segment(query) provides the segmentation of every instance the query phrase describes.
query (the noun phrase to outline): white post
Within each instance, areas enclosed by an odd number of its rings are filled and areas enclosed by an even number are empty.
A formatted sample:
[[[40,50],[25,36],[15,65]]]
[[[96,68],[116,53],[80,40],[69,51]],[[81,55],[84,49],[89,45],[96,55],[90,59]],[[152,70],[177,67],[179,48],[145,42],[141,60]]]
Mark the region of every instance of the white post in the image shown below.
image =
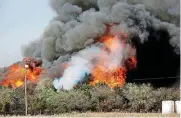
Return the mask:
[[[170,114],[174,113],[174,101],[162,101],[162,114]]]
[[[27,117],[27,104],[28,106],[27,101],[27,70],[29,66],[27,65],[25,65],[25,72],[24,85],[25,89],[24,87],[25,91],[24,90],[25,94],[25,114]]]
[[[181,101],[175,101],[175,106],[176,112],[177,114],[181,114]]]

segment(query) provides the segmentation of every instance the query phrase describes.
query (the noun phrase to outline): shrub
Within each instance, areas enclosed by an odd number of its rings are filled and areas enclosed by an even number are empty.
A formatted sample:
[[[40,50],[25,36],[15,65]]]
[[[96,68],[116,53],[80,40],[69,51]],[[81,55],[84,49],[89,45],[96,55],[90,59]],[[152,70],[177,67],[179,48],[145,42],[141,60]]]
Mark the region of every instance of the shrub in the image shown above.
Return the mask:
[[[129,101],[128,103],[128,107],[129,109],[127,110],[134,112],[148,112],[153,110],[154,108],[154,106],[156,102],[156,97],[154,95],[153,91],[153,87],[149,84],[145,85],[147,84],[138,85],[134,84],[128,84],[123,87],[122,92],[123,96]]]
[[[57,94],[54,90],[49,88],[50,89],[43,89],[39,91],[39,94],[41,102],[41,113],[46,114],[53,114],[53,112],[57,111],[55,110],[59,104],[57,104]]]
[[[45,112],[52,114],[57,113],[57,114],[62,113],[75,111],[79,111],[80,112],[88,110],[90,106],[90,104],[88,96],[85,95],[83,91],[77,90],[64,91],[62,90],[58,92],[56,92],[51,89],[44,89],[41,94],[41,98],[43,102],[45,105]]]
[[[175,101],[180,100],[180,91],[178,87],[178,89],[174,88],[157,88],[159,89],[155,89],[153,92],[155,96],[156,100],[156,102],[154,106],[155,110],[160,111],[161,111],[162,103],[162,101],[167,100],[171,100]]]
[[[11,112],[10,105],[13,103],[11,102],[12,94],[13,90],[11,89],[2,87],[0,91],[1,91],[0,94],[0,113],[3,114],[7,114]]]
[[[12,93],[12,99],[11,97],[12,104],[11,109],[12,107],[12,113],[15,115],[24,115],[25,114],[24,110],[25,112],[24,96],[24,89],[22,88],[16,88],[18,89],[14,89],[14,91]]]
[[[68,95],[68,99],[67,103],[69,107],[68,108],[72,111],[77,111],[81,112],[89,110],[91,105],[90,101],[88,96],[85,95],[84,91],[76,90],[71,90],[73,91],[69,91]]]
[[[35,91],[33,95],[28,95],[28,114],[34,115],[38,114],[42,114],[41,113],[43,109],[43,102],[42,102],[38,92],[39,91]]]
[[[149,84],[143,84],[139,85],[127,83],[123,88],[119,88],[117,91],[117,93],[121,95],[125,98],[125,103],[127,100],[128,104],[126,110],[133,112],[156,112],[161,111],[162,101],[165,100],[174,100],[172,101],[179,100],[180,98],[180,93],[179,89],[169,88],[161,88],[155,89]]]
[[[96,86],[91,89],[90,90],[91,101],[92,107],[91,107],[93,111],[113,111],[119,109],[119,110],[122,109],[124,102],[124,98],[120,96],[117,94],[116,93],[112,88],[111,90],[108,86],[102,85],[98,85]]]
[[[28,114],[35,115],[39,114],[50,115],[76,111],[77,112],[93,111],[100,112],[122,111],[137,112],[150,112],[155,111],[153,112],[161,111],[161,105],[163,100],[180,100],[180,90],[172,88],[159,88],[155,89],[149,84],[135,85],[137,84],[127,84],[120,88],[112,89],[107,86],[103,84],[99,84],[95,86],[91,86],[86,84],[82,84],[82,86],[77,86],[76,88],[69,91],[61,90],[57,92],[52,88],[49,87],[35,88],[34,84],[28,84],[27,92],[28,98]],[[0,114],[24,115],[25,108],[24,101],[24,88],[11,89],[2,87],[0,90]]]

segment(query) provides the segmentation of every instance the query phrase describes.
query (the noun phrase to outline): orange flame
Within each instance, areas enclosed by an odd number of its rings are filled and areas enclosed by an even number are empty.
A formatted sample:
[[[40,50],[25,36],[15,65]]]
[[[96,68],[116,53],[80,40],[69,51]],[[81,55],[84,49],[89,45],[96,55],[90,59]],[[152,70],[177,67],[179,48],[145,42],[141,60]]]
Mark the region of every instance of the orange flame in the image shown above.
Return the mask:
[[[133,56],[132,56],[125,60],[124,61],[123,65],[120,67],[111,68],[106,68],[106,70],[102,68],[101,69],[101,65],[104,65],[106,59],[104,55],[100,54],[100,58],[101,58],[100,62],[98,62],[97,66],[93,69],[91,73],[93,77],[93,79],[88,83],[93,86],[99,83],[103,83],[107,84],[110,88],[119,87],[123,86],[125,83],[126,74],[129,69],[131,69],[136,68],[136,64],[137,62],[135,57]],[[113,41],[116,40],[117,40],[114,36],[110,34],[110,25],[106,31],[106,35],[102,37],[101,37],[99,41],[105,44],[105,45],[108,49],[108,51],[113,51],[113,52],[117,51],[120,47],[119,48],[120,45]],[[120,37],[121,40],[120,40],[123,45],[122,45],[124,49],[124,44],[126,43],[124,39],[127,39],[128,37],[128,35],[122,31],[121,30]],[[104,50],[105,52],[105,49],[101,49]],[[117,58],[116,56],[115,58]]]
[[[131,56],[133,57],[131,57],[125,61],[125,66],[123,67],[121,67],[113,69],[108,70],[107,72],[102,69],[100,68],[102,67],[97,66],[97,67],[93,69],[92,74],[93,78],[90,82],[89,84],[93,86],[94,86],[99,83],[103,83],[107,84],[110,88],[118,87],[122,87],[125,83],[126,73],[128,69],[131,69],[136,68],[136,61],[135,57]]]
[[[107,84],[110,88],[119,87],[121,87],[125,82],[126,73],[126,69],[124,67],[112,70],[107,71],[109,72],[104,72],[101,68],[97,67],[93,70],[92,74],[93,78],[93,79],[94,80],[90,81],[90,85],[94,86],[95,85],[99,83],[103,83]]]
[[[137,62],[135,57],[133,56],[130,57],[130,58],[125,61],[125,65],[127,65],[127,68],[130,70],[136,68],[136,66]]]
[[[2,85],[6,87],[10,87],[15,88],[20,87],[24,85],[25,71],[26,73],[26,79],[33,82],[33,83],[37,83],[39,80],[39,76],[42,70],[42,68],[38,67],[32,68],[28,68],[26,71],[23,65],[21,64],[14,64],[12,65],[9,67],[8,66],[7,73],[5,75],[4,79],[1,83]]]

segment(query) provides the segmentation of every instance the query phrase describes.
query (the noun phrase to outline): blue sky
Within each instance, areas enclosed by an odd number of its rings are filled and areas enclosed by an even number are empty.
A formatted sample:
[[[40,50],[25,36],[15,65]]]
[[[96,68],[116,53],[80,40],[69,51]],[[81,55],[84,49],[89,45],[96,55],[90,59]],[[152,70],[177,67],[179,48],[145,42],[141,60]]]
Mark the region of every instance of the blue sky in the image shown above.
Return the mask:
[[[15,62],[22,59],[21,52],[21,48],[22,44],[27,44],[31,41],[38,39],[43,32],[44,29],[55,14],[49,6],[49,1],[47,0],[0,0],[0,67],[2,67],[10,65]]]

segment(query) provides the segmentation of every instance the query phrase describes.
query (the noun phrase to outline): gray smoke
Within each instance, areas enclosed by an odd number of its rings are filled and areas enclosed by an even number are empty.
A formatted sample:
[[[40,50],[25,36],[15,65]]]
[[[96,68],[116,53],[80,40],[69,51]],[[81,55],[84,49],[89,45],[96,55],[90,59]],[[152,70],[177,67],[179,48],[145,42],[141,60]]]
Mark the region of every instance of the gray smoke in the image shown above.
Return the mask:
[[[152,15],[153,14],[156,18],[157,17],[162,20],[165,21],[175,24],[178,26],[180,25],[180,0],[128,0],[129,3],[134,4],[138,4],[136,3],[143,4],[144,4],[146,9],[150,11]]]
[[[151,9],[159,10],[167,12],[170,14],[175,15],[180,15],[180,9],[179,11],[180,7],[180,1],[178,0],[128,0],[128,2],[133,3],[139,3],[144,4]]]
[[[50,4],[57,14],[57,16],[52,19],[43,33],[40,39],[32,42],[22,47],[23,56],[30,56],[42,58],[44,67],[48,68],[52,71],[58,71],[62,72],[62,67],[59,66],[65,62],[70,61],[70,57],[75,56],[78,52],[95,43],[98,37],[104,34],[106,30],[106,24],[113,23],[118,23],[118,25],[111,28],[111,33],[116,34],[122,30],[127,33],[130,38],[137,36],[142,40],[139,40],[143,43],[148,40],[147,38],[149,35],[148,28],[154,28],[155,30],[164,29],[168,30],[170,37],[170,43],[174,48],[176,53],[179,54],[180,52],[180,28],[176,26],[176,22],[169,18],[165,19],[164,17],[173,16],[179,16],[178,6],[179,0],[162,0],[124,0],[62,0],[50,0]],[[162,18],[159,13],[155,14],[158,9],[166,15]],[[158,18],[164,19],[162,21],[158,19]],[[169,22],[162,22],[167,21]]]

